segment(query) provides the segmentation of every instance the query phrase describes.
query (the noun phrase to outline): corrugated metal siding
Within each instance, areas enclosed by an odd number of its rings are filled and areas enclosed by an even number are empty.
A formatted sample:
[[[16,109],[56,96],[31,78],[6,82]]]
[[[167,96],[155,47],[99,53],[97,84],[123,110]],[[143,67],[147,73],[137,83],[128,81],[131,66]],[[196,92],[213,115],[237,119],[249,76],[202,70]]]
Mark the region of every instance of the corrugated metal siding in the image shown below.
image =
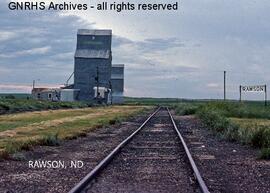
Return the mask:
[[[62,89],[61,91],[61,95],[60,100],[63,101],[69,101],[71,102],[77,100],[77,95],[78,97],[79,90],[73,89]]]
[[[104,35],[111,36],[112,34],[112,30],[109,30],[105,29],[107,30],[103,30],[87,29],[79,29],[78,31],[78,35],[95,35],[99,36],[100,35]]]
[[[120,104],[124,103],[124,99],[123,94],[122,92],[118,93],[114,92],[111,98],[113,104]]]
[[[83,49],[79,49],[81,50],[76,50],[75,55],[76,58],[94,58],[109,59],[110,57],[110,51],[108,50],[93,50]]]
[[[111,52],[111,43],[112,35],[111,37],[112,31],[110,30],[79,30],[77,37],[77,49],[75,55],[74,83],[74,89],[81,89],[78,98],[80,100],[90,100],[94,99],[94,92],[93,88],[98,85],[95,79],[97,75],[97,66],[99,73],[99,86],[109,88],[110,84],[109,84],[111,77],[111,63],[112,59]]]
[[[112,74],[111,77],[111,79],[124,79],[124,75],[122,74]]]
[[[113,64],[112,67],[111,77],[112,89],[113,92],[124,92],[124,65],[122,64],[116,64],[118,65]]]
[[[115,65],[117,64],[113,64],[112,67],[112,75],[120,75],[124,76],[124,65],[123,64],[119,65],[121,64]]]
[[[97,85],[97,80],[96,82],[95,78],[97,75],[97,67],[98,65],[99,77],[99,86],[101,86],[109,88],[109,83],[111,75],[111,61],[106,59],[88,59],[76,58],[75,61],[74,82],[74,88],[76,89],[80,89],[79,100],[91,100],[94,98],[94,94],[93,87]]]
[[[124,68],[124,64],[113,64],[112,67],[119,68]]]
[[[112,87],[112,91],[115,92],[124,92],[124,80],[122,79],[111,79]]]
[[[111,36],[104,36],[86,35],[77,35],[77,50],[81,49],[98,50],[107,50],[111,51]]]

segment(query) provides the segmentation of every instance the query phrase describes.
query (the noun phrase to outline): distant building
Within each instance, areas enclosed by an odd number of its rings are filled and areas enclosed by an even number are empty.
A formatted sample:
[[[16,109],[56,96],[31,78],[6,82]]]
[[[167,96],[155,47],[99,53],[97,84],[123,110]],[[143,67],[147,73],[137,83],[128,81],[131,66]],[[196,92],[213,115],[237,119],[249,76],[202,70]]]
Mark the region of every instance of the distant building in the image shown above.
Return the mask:
[[[78,100],[78,96],[79,90],[73,89],[52,88],[33,88],[32,91],[32,98],[35,99],[39,100],[56,101],[74,101]]]
[[[77,35],[77,43],[74,61],[74,84],[70,85],[67,84],[65,87],[57,89],[34,88],[32,92],[33,98],[41,100],[47,100],[72,101],[76,100],[81,101],[90,101],[110,104],[113,103],[123,103],[124,83],[124,64],[117,64],[112,66],[112,53],[111,49],[112,39],[112,30],[97,30],[79,29]],[[71,76],[67,82],[70,80]]]
[[[62,89],[54,88],[56,89],[52,88],[33,88],[32,91],[32,96],[34,99],[41,100],[55,101],[59,101],[60,99],[60,90]]]
[[[112,96],[111,97],[112,103],[116,104],[123,103],[124,101],[124,68],[124,64],[114,64],[112,65],[111,76],[111,92]]]

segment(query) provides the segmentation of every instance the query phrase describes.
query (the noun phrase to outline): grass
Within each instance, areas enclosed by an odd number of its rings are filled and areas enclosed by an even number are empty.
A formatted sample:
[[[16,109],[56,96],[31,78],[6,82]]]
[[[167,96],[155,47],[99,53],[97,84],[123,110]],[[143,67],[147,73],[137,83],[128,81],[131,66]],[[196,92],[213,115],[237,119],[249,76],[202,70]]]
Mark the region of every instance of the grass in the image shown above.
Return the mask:
[[[6,99],[4,98],[17,99],[28,99],[32,97],[31,94],[25,93],[0,93],[0,98]]]
[[[171,107],[175,110],[176,114],[181,115],[190,115],[195,114],[200,107],[201,107],[202,103],[200,102],[180,102],[182,103],[173,104]]]
[[[130,105],[151,105],[167,106],[171,106],[176,104],[188,102],[193,102],[198,100],[179,99],[177,98],[150,98],[142,97],[138,98],[134,97],[125,97],[124,100],[125,104]]]
[[[79,137],[83,137],[87,135],[87,133],[96,128],[97,128],[118,123],[127,118],[143,111],[152,109],[152,107],[138,106],[128,106],[124,105],[122,106],[99,107],[91,108],[61,110],[20,113],[0,116],[0,153],[2,157],[7,157],[11,154],[23,150],[28,150],[37,145],[59,145],[61,140],[72,139]]]
[[[238,141],[244,144],[247,144],[257,148],[261,149],[261,153],[260,157],[269,159],[270,137],[270,117],[269,115],[270,111],[270,107],[265,107],[260,104],[252,103],[245,103],[216,102],[212,102],[201,106],[196,112],[197,116],[201,119],[204,124],[208,126],[213,132],[222,137],[228,139],[232,141]]]
[[[196,114],[209,129],[218,136],[227,139],[231,141],[237,141],[243,144],[250,145],[261,150],[260,158],[266,159],[270,159],[270,107],[265,107],[263,102],[251,102],[241,103],[233,101],[227,102],[213,102],[194,101],[192,102],[183,102],[173,105],[175,112],[179,115],[183,115]]]
[[[5,150],[1,152],[3,153],[1,154],[5,154],[16,153],[17,151],[24,150],[30,150],[33,146],[37,145],[56,146],[60,144],[60,141],[58,137],[58,133],[53,133],[51,134],[43,135],[32,138],[30,138],[26,140],[19,140],[13,139],[9,141],[5,144]]]
[[[252,146],[260,148],[266,148],[270,147],[270,120],[266,119],[244,119],[234,118],[230,118],[230,119],[233,123],[237,125],[238,129],[239,137],[243,143],[252,145]]]
[[[87,102],[56,102],[44,101],[40,101],[32,99],[11,99],[1,98],[0,101],[0,114],[4,114],[20,112],[31,111],[36,111],[54,109],[58,109],[77,108],[83,108],[92,106],[92,104]]]
[[[266,119],[270,119],[270,107],[265,107],[263,103],[255,102],[244,103],[234,102],[210,102],[212,103],[208,103],[207,106],[210,110],[213,109],[217,109],[223,113],[226,117],[249,118]]]
[[[260,157],[262,159],[266,159],[270,160],[270,148],[264,148],[261,150]]]

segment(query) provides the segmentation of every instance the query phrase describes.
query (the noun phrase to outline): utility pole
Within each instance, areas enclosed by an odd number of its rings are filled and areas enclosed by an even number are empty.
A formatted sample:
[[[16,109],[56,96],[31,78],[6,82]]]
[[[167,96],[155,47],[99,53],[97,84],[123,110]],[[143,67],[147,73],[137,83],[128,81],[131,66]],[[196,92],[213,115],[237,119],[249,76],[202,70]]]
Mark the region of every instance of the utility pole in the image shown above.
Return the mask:
[[[226,99],[226,71],[224,71],[224,102]]]
[[[240,98],[240,103],[242,100],[242,88],[241,84],[239,88]]]
[[[40,81],[40,79],[36,79],[38,80],[33,80],[33,83],[32,86],[34,90],[36,83],[36,81]]]
[[[265,106],[267,106],[267,85],[265,85]]]
[[[32,83],[33,90],[35,87],[35,80],[33,80],[33,85]]]

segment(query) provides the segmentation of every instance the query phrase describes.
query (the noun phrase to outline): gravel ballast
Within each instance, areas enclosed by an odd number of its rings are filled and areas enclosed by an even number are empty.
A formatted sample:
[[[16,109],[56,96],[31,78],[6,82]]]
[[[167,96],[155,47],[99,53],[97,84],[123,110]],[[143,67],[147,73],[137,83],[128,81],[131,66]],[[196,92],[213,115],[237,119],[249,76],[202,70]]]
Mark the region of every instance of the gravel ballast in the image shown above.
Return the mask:
[[[209,188],[210,192],[223,193],[266,193],[270,193],[270,161],[264,160],[259,160],[258,157],[259,150],[254,149],[248,146],[244,146],[236,142],[230,142],[215,135],[200,122],[201,121],[193,116],[175,116],[178,127],[184,138],[205,181]]]

